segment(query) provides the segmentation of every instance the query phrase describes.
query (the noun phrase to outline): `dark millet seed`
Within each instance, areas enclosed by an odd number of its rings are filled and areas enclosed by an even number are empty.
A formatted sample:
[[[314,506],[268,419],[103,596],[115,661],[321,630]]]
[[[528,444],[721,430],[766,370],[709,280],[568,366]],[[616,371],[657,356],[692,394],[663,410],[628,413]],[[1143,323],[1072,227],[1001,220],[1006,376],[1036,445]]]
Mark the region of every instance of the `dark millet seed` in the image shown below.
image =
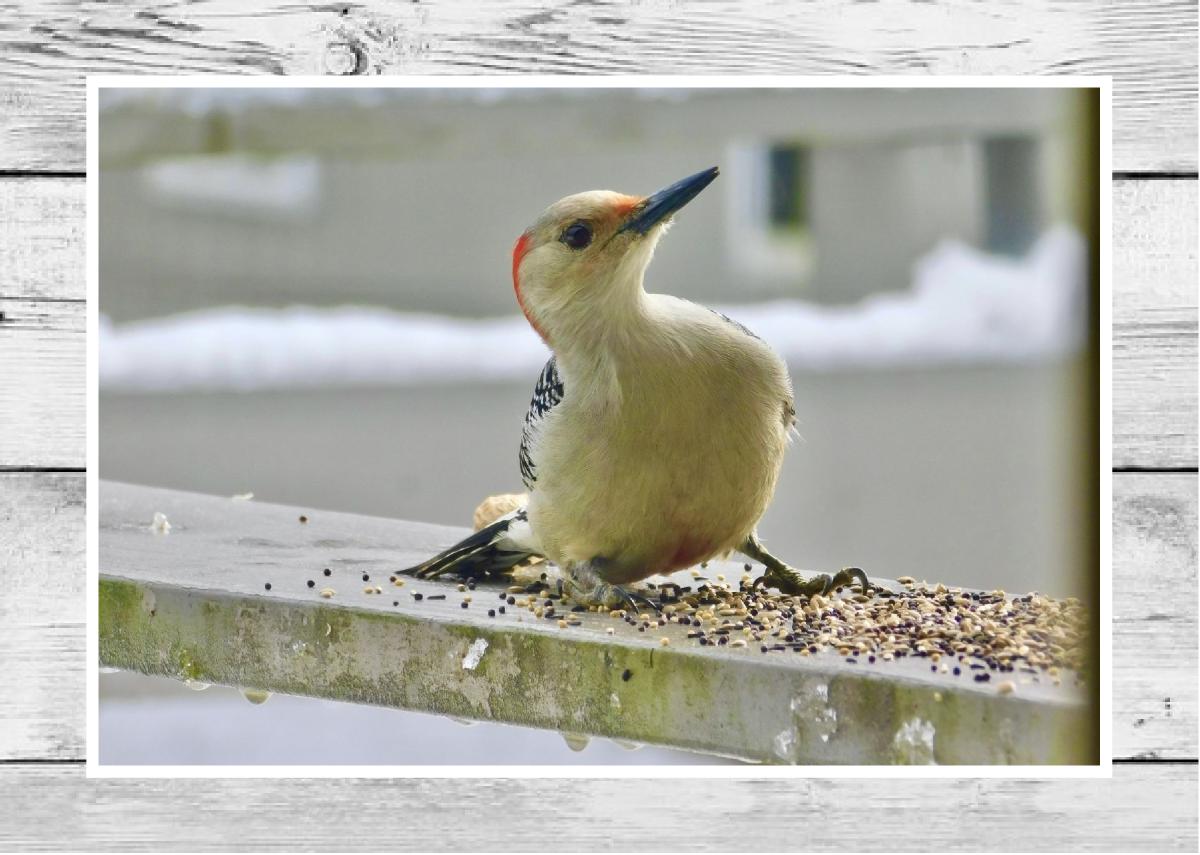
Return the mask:
[[[462,601],[460,605],[462,609],[466,609],[469,607],[469,603],[466,602],[466,601]]]
[[[621,679],[626,682],[630,680],[632,676],[632,671],[626,668],[621,675]]]
[[[303,524],[308,522],[308,517],[305,515],[300,515],[299,518],[299,522]]]
[[[496,615],[496,610],[494,609],[489,609],[487,613],[488,617],[495,617]]]
[[[365,573],[362,576],[362,581],[366,582],[370,580],[369,574]]]
[[[266,591],[271,591],[272,587],[271,583],[267,582],[264,587]]]
[[[413,591],[412,594],[414,600],[419,601],[423,600],[424,596],[422,593]]]
[[[315,587],[315,581],[310,579],[311,580],[307,580],[306,584],[308,588],[312,588]]]
[[[326,567],[323,571],[323,575],[327,577],[331,576],[331,569],[327,568]]]

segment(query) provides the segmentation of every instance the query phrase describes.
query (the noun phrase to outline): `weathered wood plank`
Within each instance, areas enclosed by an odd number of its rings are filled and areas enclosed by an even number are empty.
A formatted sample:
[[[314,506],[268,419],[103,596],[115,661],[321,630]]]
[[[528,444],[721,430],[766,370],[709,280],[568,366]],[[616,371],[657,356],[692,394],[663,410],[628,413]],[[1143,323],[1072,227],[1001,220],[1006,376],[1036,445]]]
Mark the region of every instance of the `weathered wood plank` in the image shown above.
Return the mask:
[[[0,299],[49,300],[83,299],[85,295],[85,189],[83,180],[71,178],[10,178],[0,180],[0,286]]]
[[[1198,209],[1197,181],[1116,181],[1113,190],[1113,465],[1165,468],[1197,466],[1197,281]]]
[[[0,469],[21,467],[66,468],[83,466],[85,454],[86,331],[84,303],[75,302],[50,302],[0,299],[0,438]]]
[[[499,73],[954,74],[1069,73],[1114,76],[1114,167],[1125,171],[1196,170],[1196,6],[1163,0],[1086,5],[1062,0],[1038,5],[941,0],[935,3],[850,4],[835,0],[796,5],[727,0],[702,6],[635,2],[599,6],[507,0],[482,7],[453,0],[400,5],[374,1],[343,5],[273,3],[251,9],[219,0],[185,3],[178,0],[91,8],[86,16],[64,0],[42,0],[9,9],[0,43],[0,169],[83,169],[83,75],[99,73],[378,74]]]
[[[1196,331],[1197,327],[1197,181],[1174,181],[1117,181],[1114,186],[1114,465],[1121,467],[1170,468],[1197,465]],[[0,242],[0,262],[17,273],[0,285],[18,299],[0,302],[10,320],[0,324],[0,356],[24,373],[5,370],[13,404],[4,414],[6,429],[0,436],[0,465],[82,466],[83,366],[82,308],[21,302],[21,298],[44,299],[81,299],[83,183],[77,180],[0,179],[0,220],[5,231]],[[48,435],[43,425],[54,425]]]
[[[1114,477],[1114,508],[1113,753],[1117,757],[1195,758],[1197,729],[1195,571],[1197,507],[1195,474],[1126,474]],[[82,474],[0,474],[0,528],[6,596],[0,599],[0,614],[7,630],[0,637],[0,659],[9,669],[9,691],[0,694],[0,759],[76,759],[83,756],[84,745],[83,517],[83,478]]]
[[[1197,668],[1197,483],[1195,475],[1126,473],[1113,476],[1113,585],[1112,608],[1113,741],[1114,757],[1197,757],[1198,694],[1195,676]],[[1171,745],[1165,755],[1155,745]]]
[[[85,542],[84,481],[83,474],[0,473],[0,574],[5,588],[0,600],[0,661],[10,678],[0,696],[0,758],[79,758],[83,747]]]
[[[7,808],[0,829],[0,848],[18,850],[71,848],[98,851],[219,851],[245,848],[269,851],[479,851],[527,851],[533,843],[563,851],[630,850],[685,847],[690,851],[844,851],[849,840],[858,851],[1127,851],[1194,852],[1197,844],[1197,774],[1192,764],[1133,764],[1114,767],[1112,779],[1066,780],[941,779],[913,780],[498,780],[494,779],[318,780],[88,780],[79,766],[0,765],[0,800]]]
[[[665,623],[648,630],[561,603],[554,618],[514,606],[499,614],[504,585],[493,583],[459,594],[453,581],[398,580],[402,587],[390,584],[388,576],[460,540],[467,531],[326,511],[300,517],[305,509],[102,481],[100,485],[100,656],[103,664],[153,674],[629,740],[769,763],[1036,763],[1089,763],[1095,747],[1084,744],[1093,715],[1084,691],[1012,674],[1019,690],[1003,696],[994,684],[932,671],[925,659],[849,663],[834,651],[802,656],[790,651],[765,655],[755,646],[703,646],[687,637],[689,626]],[[736,580],[743,570],[737,561],[712,562],[707,572]],[[167,534],[151,529],[157,512],[174,522]],[[904,737],[915,726],[930,730],[927,742]],[[673,580],[682,586],[695,584],[685,572]]]

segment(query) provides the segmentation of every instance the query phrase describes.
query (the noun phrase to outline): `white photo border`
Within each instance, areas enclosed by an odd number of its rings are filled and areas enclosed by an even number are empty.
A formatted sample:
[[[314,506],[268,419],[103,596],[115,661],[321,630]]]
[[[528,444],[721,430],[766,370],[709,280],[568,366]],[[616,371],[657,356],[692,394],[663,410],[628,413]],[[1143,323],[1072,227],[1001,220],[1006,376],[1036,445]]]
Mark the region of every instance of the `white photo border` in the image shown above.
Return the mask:
[[[1112,79],[1107,76],[790,76],[630,75],[608,76],[532,75],[362,77],[197,75],[179,76],[91,75],[86,77],[87,262],[87,500],[86,777],[91,778],[691,778],[728,779],[823,778],[1006,778],[1016,779],[1112,778],[1112,306]],[[117,88],[479,88],[730,89],[755,88],[870,89],[1062,88],[1099,90],[1100,303],[1099,322],[1100,392],[1100,563],[1099,636],[1100,675],[1099,710],[1100,761],[1097,765],[831,766],[696,766],[380,765],[116,765],[99,763],[98,564],[99,487],[98,386],[99,307],[98,256],[98,90]]]

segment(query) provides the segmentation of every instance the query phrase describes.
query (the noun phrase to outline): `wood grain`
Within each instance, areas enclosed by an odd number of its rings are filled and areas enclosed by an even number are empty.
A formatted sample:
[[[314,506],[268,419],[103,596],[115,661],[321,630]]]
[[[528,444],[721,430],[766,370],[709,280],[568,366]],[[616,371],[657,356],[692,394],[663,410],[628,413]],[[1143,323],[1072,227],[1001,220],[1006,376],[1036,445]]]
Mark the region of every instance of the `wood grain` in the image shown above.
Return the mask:
[[[32,178],[11,177],[0,180],[0,282],[0,299],[49,300],[83,299],[85,295],[85,186],[82,180],[75,178]]]
[[[1197,289],[1198,202],[1196,180],[1176,181],[1115,181],[1113,191],[1113,432],[1114,466],[1158,468],[1196,467],[1197,463]]]
[[[1195,467],[1197,462],[1197,258],[1197,182],[1189,180],[1117,181],[1114,185],[1114,466],[1143,468]],[[81,299],[84,293],[78,217],[82,215],[83,181],[71,179],[0,179],[1,236],[0,260],[23,272],[1,284],[16,299],[0,300],[7,321],[0,323],[0,356],[19,369],[0,374],[0,391],[13,403],[0,417],[0,466],[83,466],[83,309],[44,301]]]
[[[0,758],[77,758],[82,756],[85,661],[84,620],[85,552],[84,475],[76,473],[9,473],[0,473],[0,574],[6,591],[0,598],[0,661],[11,678],[0,696]]]
[[[72,849],[138,851],[276,851],[529,851],[661,850],[714,851],[843,851],[848,847],[860,851],[1195,851],[1197,843],[1196,766],[1188,764],[1137,764],[1116,766],[1111,780],[632,780],[137,780],[86,780],[79,766],[0,766],[0,800],[9,819],[0,824],[0,849],[44,848],[49,833]]]
[[[1196,171],[1196,4],[1174,0],[1025,4],[1002,0],[896,0],[885,4],[821,0],[803,4],[621,0],[606,4],[506,0],[485,6],[449,0],[403,4],[271,4],[253,9],[223,0],[80,5],[62,0],[4,3],[0,37],[0,172],[83,170],[85,73],[186,72],[376,74],[493,72],[1094,73],[1114,75],[1115,170],[1140,173]],[[86,781],[77,763],[0,762],[0,848],[164,849],[293,848],[695,848],[926,849],[1197,850],[1197,776],[1195,763],[1136,763],[1117,766],[1112,781],[741,782],[531,781]],[[83,475],[0,472],[1,657],[10,682],[0,697],[0,759],[74,761],[83,750]],[[1196,467],[1196,183],[1136,180],[1114,188],[1115,462],[1119,467]],[[1114,511],[1114,749],[1124,757],[1196,758],[1196,475],[1119,474]],[[18,322],[0,331],[0,417],[0,466],[82,466],[82,352],[73,357],[71,309],[56,313],[38,302],[82,298],[83,182],[0,177],[0,297]]]
[[[1118,758],[1194,759],[1197,755],[1196,620],[1197,478],[1195,474],[1122,473],[1114,478],[1113,752]],[[0,474],[0,544],[6,544],[0,569],[6,581],[6,596],[0,599],[0,616],[7,631],[0,633],[0,662],[8,663],[11,691],[0,694],[0,759],[74,760],[84,755],[83,503],[83,474]]]
[[[1113,476],[1113,614],[1112,637],[1113,663],[1113,756],[1131,758],[1197,758],[1197,615],[1197,482],[1195,474],[1121,473]]]
[[[1114,79],[1114,167],[1127,172],[1196,170],[1196,11],[1195,4],[1156,0],[1101,4],[1060,0],[1039,4],[958,0],[847,3],[840,0],[772,4],[727,0],[698,4],[666,0],[625,0],[605,4],[506,0],[481,6],[459,0],[398,4],[377,0],[343,4],[268,3],[250,7],[222,0],[90,4],[84,14],[68,0],[38,0],[6,7],[0,39],[0,170],[81,170],[84,162],[84,75],[97,73],[376,74],[584,73],[737,74],[1056,74],[1111,75]]]
[[[0,468],[70,468],[84,465],[86,361],[85,308],[82,302],[0,300],[0,402]]]

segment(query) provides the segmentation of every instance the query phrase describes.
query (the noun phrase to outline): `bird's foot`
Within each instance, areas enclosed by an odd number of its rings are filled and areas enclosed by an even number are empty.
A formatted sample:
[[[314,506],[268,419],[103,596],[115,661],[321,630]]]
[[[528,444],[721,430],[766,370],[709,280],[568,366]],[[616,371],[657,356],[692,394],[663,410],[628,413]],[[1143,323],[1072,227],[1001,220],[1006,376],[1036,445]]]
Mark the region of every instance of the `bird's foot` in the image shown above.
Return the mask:
[[[597,560],[574,564],[566,568],[560,581],[560,593],[578,604],[588,606],[599,606],[608,610],[625,609],[632,611],[647,608],[657,612],[659,608],[652,601],[643,595],[606,582],[596,570]]]
[[[825,573],[818,574],[805,580],[792,568],[781,564],[774,567],[768,567],[765,573],[754,582],[754,587],[766,586],[775,587],[783,593],[792,596],[804,596],[823,595],[856,581],[860,584],[863,594],[870,593],[870,583],[864,571],[856,567],[844,568],[833,576]]]
[[[856,567],[844,568],[833,576],[822,573],[805,580],[793,569],[768,552],[752,533],[738,551],[762,563],[766,569],[764,574],[754,582],[754,587],[771,586],[788,595],[803,596],[823,595],[856,581],[860,584],[863,594],[871,593],[871,585],[864,571]]]

